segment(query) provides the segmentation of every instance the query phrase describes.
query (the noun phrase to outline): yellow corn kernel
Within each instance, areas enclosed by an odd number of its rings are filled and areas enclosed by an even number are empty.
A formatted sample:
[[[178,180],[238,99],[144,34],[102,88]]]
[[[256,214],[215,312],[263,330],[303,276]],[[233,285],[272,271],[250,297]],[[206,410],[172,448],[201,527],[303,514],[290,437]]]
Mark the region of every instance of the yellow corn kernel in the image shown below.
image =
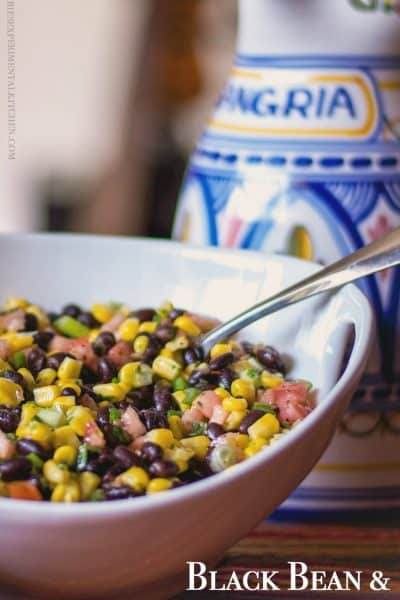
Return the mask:
[[[22,387],[6,378],[0,377],[0,405],[4,405],[12,407],[17,407],[24,399]]]
[[[0,336],[0,339],[4,339],[8,342],[10,353],[14,353],[24,349],[32,346],[34,341],[32,336],[30,335],[15,333],[7,333]]]
[[[134,386],[135,380],[135,375],[136,371],[141,363],[139,362],[129,362],[122,366],[118,374],[119,379],[120,383],[127,387],[128,391]]]
[[[158,326],[159,325],[155,322],[151,321],[145,321],[140,324],[138,331],[141,333],[154,333]]]
[[[230,396],[229,392],[225,389],[221,387],[218,387],[213,390],[217,395],[219,398],[223,400],[224,399],[230,397]]]
[[[78,448],[80,444],[80,440],[71,426],[68,425],[58,428],[53,432],[52,441],[55,448],[66,445],[70,445]]]
[[[42,329],[48,327],[50,323],[48,318],[46,314],[41,308],[36,305],[30,305],[26,308],[26,312],[32,314],[36,317],[38,321],[38,325],[39,329]]]
[[[112,318],[114,314],[114,310],[109,305],[101,304],[94,304],[91,308],[91,312],[96,320],[102,324],[106,323],[108,321]]]
[[[187,438],[181,439],[180,443],[184,448],[188,448],[194,451],[195,456],[203,460],[207,454],[211,442],[208,437],[203,435],[198,435],[200,436],[195,436]]]
[[[0,371],[6,370],[10,370],[11,368],[10,364],[6,361],[4,359],[0,358]]]
[[[32,420],[24,427],[20,425],[17,429],[16,432],[17,437],[22,438],[28,438],[33,440],[47,447],[50,445],[52,438],[52,432],[51,428],[47,424]]]
[[[246,458],[251,458],[249,457],[253,456],[258,453],[261,449],[267,445],[267,440],[264,438],[257,438],[255,439],[250,441],[248,445],[244,450],[244,455],[245,453]]]
[[[181,418],[177,415],[172,415],[168,417],[168,422],[171,430],[175,439],[179,440],[182,439],[184,433],[183,430],[182,422]]]
[[[17,297],[10,297],[8,298],[7,298],[3,306],[3,310],[6,311],[10,311],[14,310],[18,308],[22,308],[25,309],[29,304],[25,299]]]
[[[194,455],[193,449],[188,447],[186,448],[183,447],[179,441],[174,447],[170,448],[164,449],[164,457],[177,463],[177,464],[182,461],[187,463]]]
[[[227,431],[233,431],[237,429],[246,415],[246,411],[244,410],[232,410],[234,411],[230,412],[228,416],[224,425],[224,429]]]
[[[119,336],[123,341],[132,342],[135,338],[138,332],[139,328],[139,320],[135,318],[128,318],[123,321],[118,330]]]
[[[72,466],[76,461],[77,455],[77,451],[76,447],[68,445],[64,445],[57,448],[54,452],[53,459],[57,464],[62,463]]]
[[[77,360],[70,357],[65,357],[61,363],[59,367],[57,372],[58,378],[62,381],[79,378],[82,366],[82,362]]]
[[[43,468],[43,473],[45,477],[50,483],[55,485],[61,483],[67,483],[70,477],[70,472],[66,469],[61,467],[52,459],[45,461]]]
[[[161,492],[170,489],[172,486],[172,481],[166,478],[153,478],[149,483],[147,487],[146,492],[148,494],[152,494]]]
[[[52,493],[51,498],[51,502],[64,502],[66,503],[79,502],[81,496],[80,493],[80,488],[79,484],[75,481],[71,481],[67,483],[58,483],[55,487]]]
[[[227,397],[228,398],[224,398],[222,402],[222,406],[225,410],[229,412],[236,411],[243,411],[247,409],[248,403],[247,405],[247,400],[243,398],[239,398]]]
[[[35,385],[35,381],[30,371],[26,368],[22,367],[17,371],[24,379],[27,386],[32,391]]]
[[[181,368],[180,364],[176,361],[174,359],[170,359],[164,356],[159,355],[155,359],[152,364],[152,368],[155,374],[170,381],[172,381],[180,374]]]
[[[174,352],[181,350],[187,349],[188,348],[190,344],[189,340],[186,335],[178,335],[177,337],[166,344],[166,348]]]
[[[117,477],[119,482],[132,488],[139,493],[143,492],[147,487],[149,483],[150,479],[147,473],[143,468],[139,467],[132,467]]]
[[[69,423],[70,426],[77,435],[81,436],[85,436],[86,427],[87,423],[93,422],[93,416],[91,412],[87,407],[81,406],[76,406],[68,411],[67,415],[70,420]]]
[[[160,355],[166,357],[170,359],[174,359],[174,354],[172,350],[168,348],[165,347],[160,351]]]
[[[179,471],[178,470],[179,474],[184,472],[188,470],[189,466],[188,461],[179,459],[175,461],[175,462],[178,467]]]
[[[126,389],[122,386],[118,384],[114,383],[108,383],[104,384],[98,384],[93,387],[93,391],[100,396],[105,399],[109,399],[118,402],[123,400],[126,394]]]
[[[143,354],[147,348],[149,343],[149,339],[147,336],[143,335],[138,335],[140,336],[137,336],[133,343],[133,349],[135,353],[139,354]]]
[[[145,437],[145,441],[153,442],[165,449],[173,446],[175,440],[172,432],[170,429],[162,428],[156,428],[146,433]]]
[[[184,411],[188,409],[188,405],[184,403],[184,400],[186,396],[184,391],[182,390],[178,390],[172,394],[173,397],[177,403],[180,409],[180,410]]]
[[[56,399],[53,404],[53,407],[58,408],[65,412],[72,408],[76,405],[76,401],[75,396],[70,395],[72,396],[61,396],[57,398]]]
[[[196,325],[192,319],[186,315],[183,315],[176,318],[173,323],[174,326],[182,330],[190,336],[195,337],[200,336],[201,332],[200,328]]]
[[[100,328],[91,329],[88,335],[88,340],[91,344],[92,343],[96,340],[98,336],[101,332],[101,330]]]
[[[231,344],[227,343],[228,344],[220,343],[215,345],[211,348],[210,355],[211,359],[212,359],[222,354],[229,352],[231,352],[232,348]]]
[[[61,393],[65,388],[70,388],[74,390],[79,398],[80,394],[81,396],[81,390],[80,386],[76,381],[72,379],[72,380],[57,381],[57,385],[59,388]]]
[[[248,401],[252,403],[255,399],[256,395],[256,390],[254,384],[250,381],[244,379],[236,379],[232,382],[231,389],[232,396],[244,398]]]
[[[281,384],[284,380],[283,376],[279,373],[270,373],[269,371],[265,370],[264,370],[261,375],[261,383],[262,387],[267,388],[272,388],[276,387]]]
[[[121,305],[118,310],[118,312],[122,317],[126,318],[131,314],[132,310],[129,306],[125,305]]]
[[[37,385],[40,386],[45,386],[52,385],[54,382],[57,376],[57,372],[53,369],[49,368],[45,368],[40,371],[37,376],[36,381]]]
[[[100,484],[101,480],[99,476],[94,473],[87,471],[85,471],[79,474],[79,480],[81,499],[84,500],[88,500],[96,489],[97,489]]]
[[[250,441],[250,439],[248,435],[246,434],[238,434],[236,438],[236,443],[239,448],[244,449],[247,447]]]
[[[263,438],[267,440],[280,431],[280,424],[278,419],[273,415],[269,413],[266,413],[248,428],[248,434],[252,440],[258,438]]]
[[[39,409],[33,402],[27,402],[22,405],[22,409],[20,421],[19,426],[22,427],[26,427],[30,422],[36,415]]]
[[[57,385],[49,385],[43,387],[33,389],[34,399],[37,405],[44,408],[52,406],[55,399],[60,396],[60,391]]]

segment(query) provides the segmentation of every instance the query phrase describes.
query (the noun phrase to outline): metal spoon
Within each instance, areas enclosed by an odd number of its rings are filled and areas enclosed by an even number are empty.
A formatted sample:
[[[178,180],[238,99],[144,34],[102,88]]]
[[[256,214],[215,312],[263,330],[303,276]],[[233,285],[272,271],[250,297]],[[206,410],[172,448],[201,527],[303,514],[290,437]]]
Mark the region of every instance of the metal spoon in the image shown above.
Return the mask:
[[[200,345],[206,355],[213,345],[226,338],[259,319],[300,301],[315,295],[342,287],[346,284],[358,279],[400,264],[400,227],[396,229],[370,244],[310,276],[249,308],[214,329],[201,338]]]

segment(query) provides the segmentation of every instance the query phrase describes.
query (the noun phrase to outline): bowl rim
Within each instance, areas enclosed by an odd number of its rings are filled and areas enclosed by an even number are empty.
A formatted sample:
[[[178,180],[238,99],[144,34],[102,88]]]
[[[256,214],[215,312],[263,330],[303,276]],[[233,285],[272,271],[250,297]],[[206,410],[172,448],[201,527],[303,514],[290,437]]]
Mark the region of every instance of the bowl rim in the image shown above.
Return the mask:
[[[21,500],[0,497],[0,514],[7,516],[30,512],[31,514],[56,520],[61,516],[66,517],[70,521],[84,517],[89,520],[104,517],[110,518],[119,516],[145,512],[167,507],[172,504],[186,501],[195,495],[205,495],[246,474],[273,460],[276,455],[295,444],[299,437],[306,433],[331,407],[331,403],[338,403],[342,392],[350,385],[352,380],[360,376],[367,360],[369,347],[374,325],[371,306],[366,296],[353,284],[348,284],[332,294],[345,294],[350,302],[357,305],[360,324],[360,336],[356,338],[346,369],[332,388],[307,417],[277,443],[269,447],[267,452],[261,452],[227,470],[202,480],[194,482],[179,488],[168,490],[168,493],[137,497],[130,500],[74,503],[70,504]],[[319,264],[294,257],[250,250],[221,248],[210,246],[206,247],[169,240],[159,240],[153,238],[71,233],[0,233],[0,242],[5,239],[31,243],[54,240],[68,242],[73,238],[92,243],[105,242],[158,247],[164,251],[175,252],[182,248],[188,253],[198,256],[220,256],[248,258],[262,263],[272,260],[280,263],[306,265],[310,274],[322,268]]]

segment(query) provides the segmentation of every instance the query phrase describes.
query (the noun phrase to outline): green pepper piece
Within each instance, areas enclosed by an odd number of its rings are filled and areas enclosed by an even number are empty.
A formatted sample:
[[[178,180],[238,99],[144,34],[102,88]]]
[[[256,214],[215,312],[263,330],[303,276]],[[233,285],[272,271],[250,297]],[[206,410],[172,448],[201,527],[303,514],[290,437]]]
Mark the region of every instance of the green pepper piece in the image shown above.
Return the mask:
[[[90,330],[89,328],[72,317],[68,315],[63,315],[55,320],[53,324],[56,329],[62,334],[68,337],[73,338],[78,338],[88,334]]]
[[[19,369],[25,367],[26,367],[26,360],[25,355],[23,351],[17,351],[19,352],[15,352],[11,359],[14,367],[15,369]]]

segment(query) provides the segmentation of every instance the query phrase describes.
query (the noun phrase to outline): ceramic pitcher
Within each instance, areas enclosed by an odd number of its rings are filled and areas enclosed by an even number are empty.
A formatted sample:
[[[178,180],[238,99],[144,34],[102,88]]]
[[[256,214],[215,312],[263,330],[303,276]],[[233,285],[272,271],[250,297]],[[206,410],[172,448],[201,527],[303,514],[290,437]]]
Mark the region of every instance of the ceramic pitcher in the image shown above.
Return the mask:
[[[323,263],[330,263],[400,224],[400,0],[241,0],[237,49],[232,71],[192,157],[184,183],[175,222],[174,237],[196,243],[287,253]],[[386,511],[400,507],[400,270],[391,270],[361,283],[374,306],[378,328],[369,369],[329,449],[316,468],[280,510],[314,514],[324,511],[352,515],[354,510]]]

